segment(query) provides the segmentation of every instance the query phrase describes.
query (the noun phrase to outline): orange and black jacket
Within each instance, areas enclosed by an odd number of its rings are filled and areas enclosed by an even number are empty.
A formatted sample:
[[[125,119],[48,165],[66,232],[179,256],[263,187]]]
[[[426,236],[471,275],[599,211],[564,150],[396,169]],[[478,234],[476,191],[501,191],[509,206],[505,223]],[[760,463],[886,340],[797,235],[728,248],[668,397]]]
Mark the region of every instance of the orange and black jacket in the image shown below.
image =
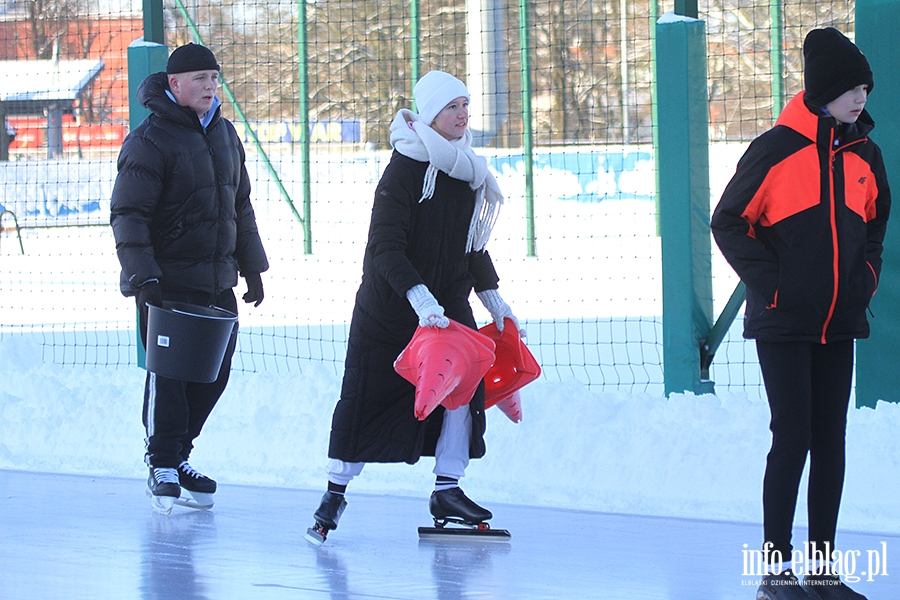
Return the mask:
[[[750,143],[711,218],[713,237],[728,262],[747,286],[747,299],[744,333],[746,338],[772,342],[828,342],[867,337],[869,332],[866,310],[877,287],[881,269],[882,246],[890,208],[890,194],[880,148],[867,136],[875,124],[865,110],[855,124],[838,124],[834,118],[811,111],[803,101],[803,91],[789,102],[773,128]]]

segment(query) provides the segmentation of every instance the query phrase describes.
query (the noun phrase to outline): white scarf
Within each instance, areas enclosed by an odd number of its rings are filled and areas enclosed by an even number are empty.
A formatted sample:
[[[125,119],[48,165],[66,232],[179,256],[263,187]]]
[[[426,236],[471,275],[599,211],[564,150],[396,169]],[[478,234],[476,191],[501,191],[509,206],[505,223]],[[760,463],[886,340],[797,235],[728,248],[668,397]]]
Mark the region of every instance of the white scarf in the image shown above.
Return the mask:
[[[415,160],[429,163],[424,179],[421,202],[432,197],[438,170],[442,171],[451,177],[468,182],[475,193],[475,206],[467,237],[466,252],[481,250],[486,246],[498,216],[503,197],[496,180],[488,168],[486,159],[475,154],[471,147],[472,135],[468,128],[459,140],[448,140],[420,120],[412,111],[401,108],[391,125],[390,143],[400,153]]]

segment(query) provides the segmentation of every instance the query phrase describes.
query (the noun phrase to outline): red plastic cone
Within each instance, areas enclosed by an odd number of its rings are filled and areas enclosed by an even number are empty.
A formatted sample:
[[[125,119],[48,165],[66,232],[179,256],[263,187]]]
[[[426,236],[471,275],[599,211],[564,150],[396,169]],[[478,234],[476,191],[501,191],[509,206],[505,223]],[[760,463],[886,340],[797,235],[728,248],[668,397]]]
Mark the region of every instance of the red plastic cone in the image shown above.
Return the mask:
[[[507,318],[504,322],[503,332],[499,331],[493,322],[478,330],[494,341],[496,345],[495,352],[496,358],[485,376],[486,408],[490,407],[517,391],[540,376],[541,370],[538,364],[519,336],[517,328],[512,320]]]
[[[440,403],[450,410],[469,403],[478,386],[494,359],[494,342],[486,336],[450,319],[450,325],[444,329],[419,327],[411,340],[395,361],[394,368],[397,373],[416,387],[415,414],[419,420],[424,420]]]
[[[511,395],[504,398],[496,402],[496,406],[500,410],[514,423],[519,423],[522,419],[521,399],[518,390]]]

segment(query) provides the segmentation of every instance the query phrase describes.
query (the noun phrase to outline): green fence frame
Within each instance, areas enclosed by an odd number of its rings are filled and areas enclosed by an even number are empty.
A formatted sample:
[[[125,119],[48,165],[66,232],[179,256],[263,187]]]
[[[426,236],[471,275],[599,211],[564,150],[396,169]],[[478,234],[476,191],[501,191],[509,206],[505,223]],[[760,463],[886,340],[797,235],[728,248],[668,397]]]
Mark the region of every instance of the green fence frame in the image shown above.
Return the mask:
[[[878,290],[871,303],[871,337],[858,342],[856,357],[856,403],[858,407],[874,407],[879,399],[892,402],[900,402],[900,289],[900,233],[896,214],[889,226],[884,245],[883,264]],[[900,25],[900,0],[856,0],[856,41],[865,53],[873,70],[876,86],[866,106],[877,123],[871,138],[881,147],[889,179],[896,190],[900,188],[900,118],[895,105],[900,89],[900,47],[896,42],[895,33]]]
[[[661,238],[663,282],[663,363],[666,394],[686,392],[713,393],[713,383],[701,376],[701,342],[707,338],[712,325],[711,244],[709,225],[709,207],[710,203],[706,37],[704,21],[682,14],[669,13],[659,20],[656,26],[656,95],[667,100],[657,103],[657,148],[659,225]],[[697,12],[696,4],[680,10]]]
[[[739,283],[719,318],[713,324],[711,281],[711,248],[709,232],[709,158],[705,22],[698,20],[697,0],[675,0],[675,18],[663,17],[652,31],[654,72],[654,145],[657,168],[657,198],[663,259],[663,304],[664,372],[666,394],[683,392],[708,393],[715,391],[708,372],[715,354],[744,301],[745,288]],[[884,264],[878,293],[872,301],[872,337],[857,344],[857,406],[874,406],[878,399],[900,401],[900,324],[900,237],[889,234],[885,243]],[[900,23],[900,0],[856,0],[856,40],[866,52],[880,85],[868,103],[879,124],[873,137],[882,148],[889,176],[900,171],[900,120],[890,103],[900,93],[900,49],[892,38]],[[133,128],[148,114],[136,101],[136,88],[143,78],[164,68],[168,53],[164,44],[162,0],[144,0],[144,36],[129,47],[130,120]],[[269,168],[294,216],[304,227],[304,253],[312,253],[310,211],[308,110],[306,61],[307,27],[305,0],[298,0],[298,40],[300,63],[301,116],[305,126],[302,140],[303,216],[299,214],[224,80],[223,87]],[[530,16],[532,2],[519,0],[519,38],[522,72],[527,232],[527,256],[536,256],[532,162],[533,142],[531,103]],[[784,104],[782,52],[783,20],[780,0],[771,0],[772,30],[773,120]],[[418,78],[420,67],[419,0],[411,0],[411,87]],[[175,1],[200,44],[199,33],[180,0]]]

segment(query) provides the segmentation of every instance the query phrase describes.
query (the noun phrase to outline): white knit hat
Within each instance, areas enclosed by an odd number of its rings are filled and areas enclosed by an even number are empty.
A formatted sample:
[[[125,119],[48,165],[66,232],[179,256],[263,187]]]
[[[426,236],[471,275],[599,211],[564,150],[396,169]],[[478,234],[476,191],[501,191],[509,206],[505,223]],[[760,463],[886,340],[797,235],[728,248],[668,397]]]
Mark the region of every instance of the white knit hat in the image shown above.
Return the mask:
[[[419,117],[426,125],[430,125],[439,112],[455,99],[460,97],[471,98],[465,83],[453,76],[443,71],[430,71],[419,80],[414,87],[413,92]]]

